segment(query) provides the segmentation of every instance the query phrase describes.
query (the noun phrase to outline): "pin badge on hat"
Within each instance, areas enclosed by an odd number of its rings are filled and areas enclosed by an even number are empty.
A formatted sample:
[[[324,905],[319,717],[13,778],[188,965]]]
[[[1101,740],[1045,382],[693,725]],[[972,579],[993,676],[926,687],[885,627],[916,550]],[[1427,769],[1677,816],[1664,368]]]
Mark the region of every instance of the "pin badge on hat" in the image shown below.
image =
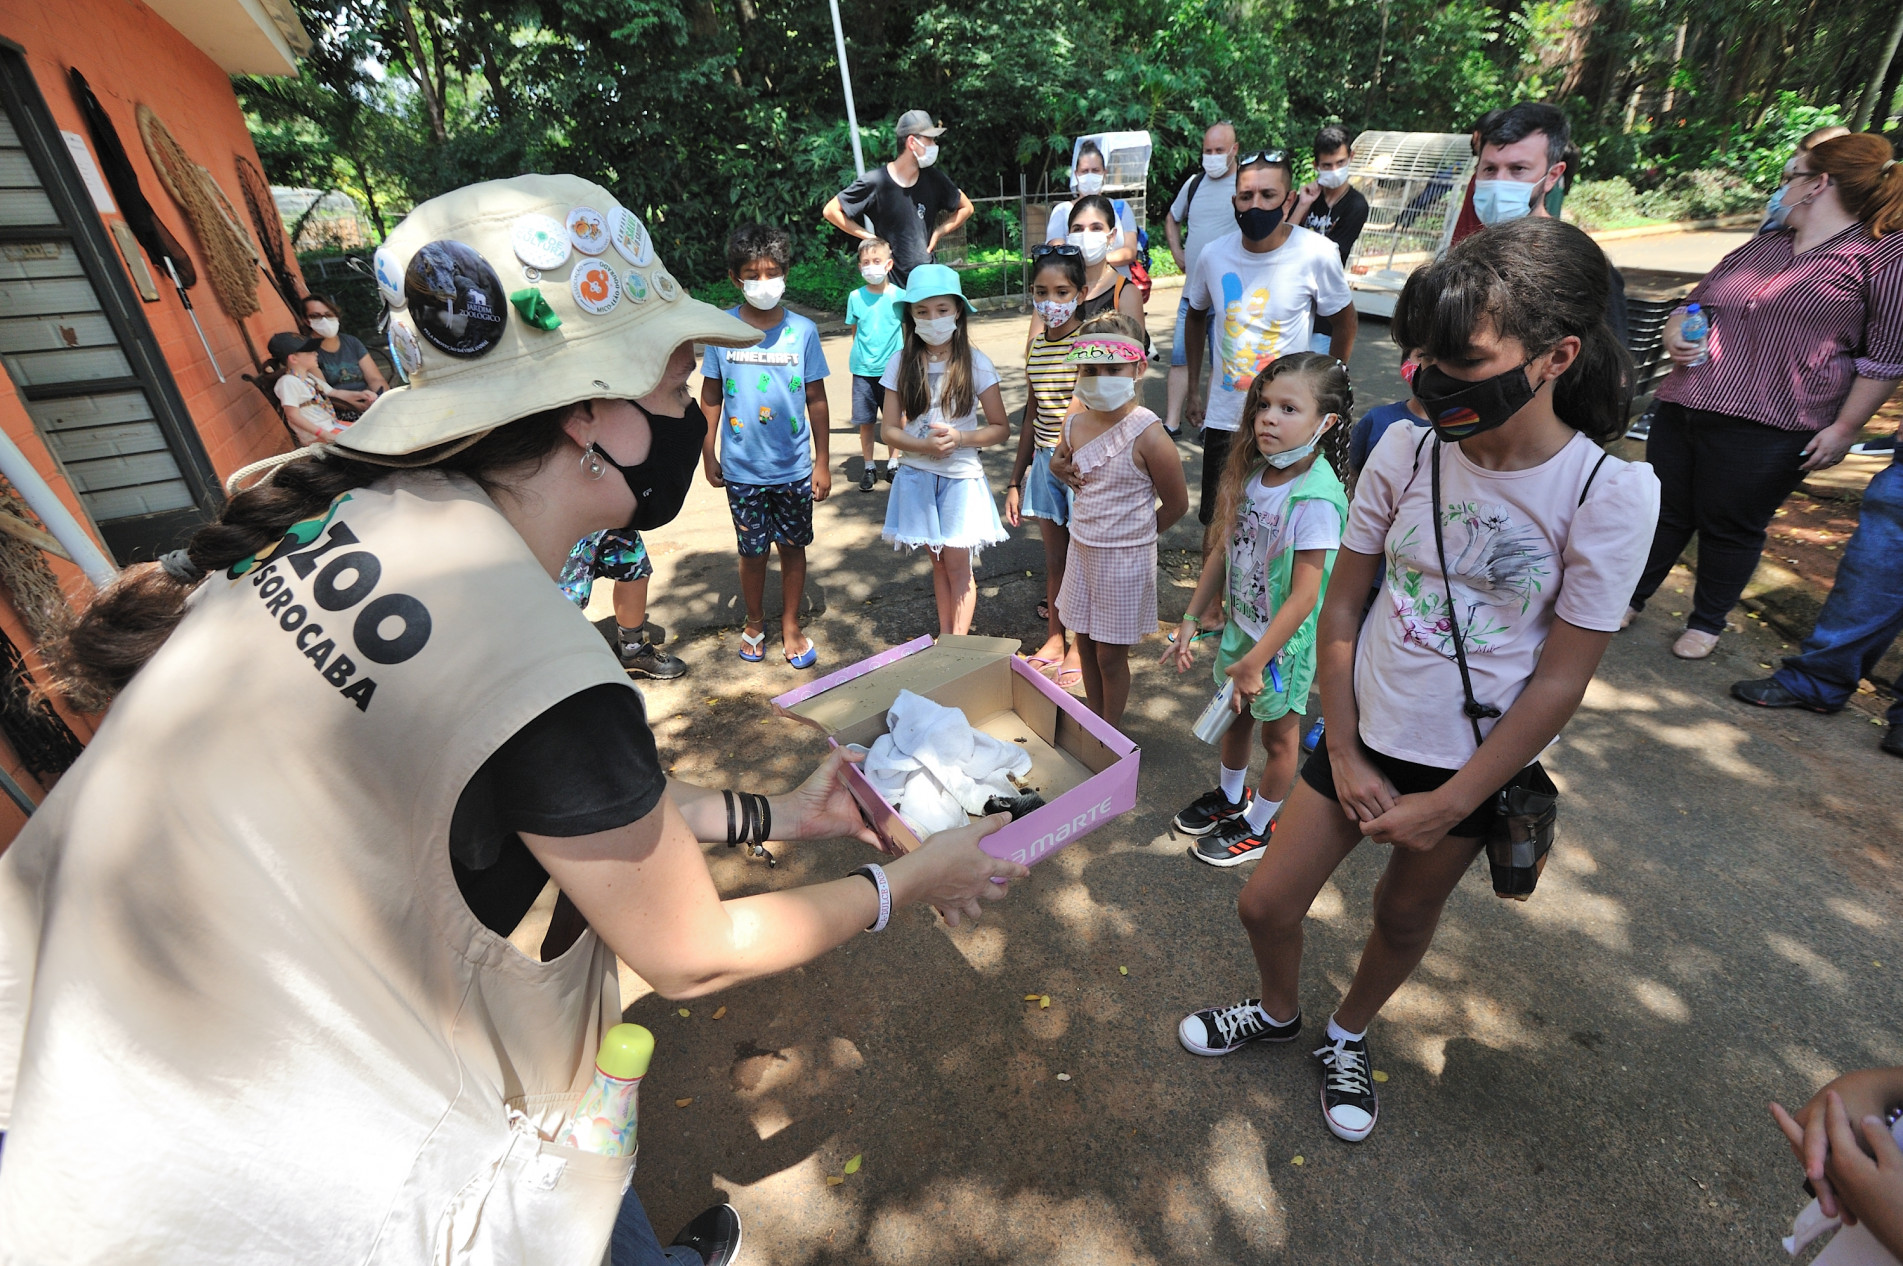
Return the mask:
[[[571,245],[567,231],[562,224],[551,217],[539,214],[527,214],[518,218],[511,227],[512,246],[519,260],[529,268],[544,271],[560,267],[570,257]]]
[[[607,221],[609,237],[618,253],[631,265],[645,266],[653,261],[653,248],[651,240],[641,221],[625,208],[616,206],[609,212]]]
[[[410,261],[404,275],[404,290],[410,314],[422,338],[446,353],[463,358],[480,357],[497,346],[508,320],[507,295],[493,267],[474,249],[460,242],[439,239],[420,248]]]
[[[571,276],[571,292],[576,303],[584,312],[594,315],[605,315],[616,306],[620,297],[620,285],[614,270],[601,260],[585,260],[577,265]]]
[[[394,253],[387,247],[379,247],[373,255],[373,272],[381,296],[391,309],[402,309],[406,303],[403,286],[403,271]]]
[[[652,277],[652,283],[656,292],[664,301],[671,302],[677,299],[680,294],[680,288],[675,279],[667,271],[656,271]]]
[[[422,349],[416,335],[402,319],[392,319],[389,326],[389,344],[391,357],[406,379],[416,373],[422,366]]]
[[[646,301],[650,293],[649,284],[639,271],[631,269],[626,274],[624,290],[629,300],[634,303],[641,303]]]
[[[576,249],[588,255],[601,255],[607,248],[609,239],[606,224],[601,214],[588,207],[575,207],[568,215],[566,225],[568,237]]]

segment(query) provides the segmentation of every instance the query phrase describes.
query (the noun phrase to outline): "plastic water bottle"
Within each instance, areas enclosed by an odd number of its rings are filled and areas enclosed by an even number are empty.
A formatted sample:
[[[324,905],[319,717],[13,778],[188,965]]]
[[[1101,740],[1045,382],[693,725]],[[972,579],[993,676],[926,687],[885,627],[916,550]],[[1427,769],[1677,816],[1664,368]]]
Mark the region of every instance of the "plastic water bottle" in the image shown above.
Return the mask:
[[[1695,355],[1687,364],[1692,367],[1706,363],[1709,354],[1706,343],[1709,332],[1709,323],[1699,303],[1692,303],[1687,306],[1687,314],[1681,325],[1680,336],[1683,340],[1698,346]]]
[[[595,1073],[560,1141],[561,1145],[609,1156],[631,1156],[636,1150],[639,1084],[648,1070],[655,1043],[652,1033],[641,1025],[619,1024],[607,1030],[597,1056]]]

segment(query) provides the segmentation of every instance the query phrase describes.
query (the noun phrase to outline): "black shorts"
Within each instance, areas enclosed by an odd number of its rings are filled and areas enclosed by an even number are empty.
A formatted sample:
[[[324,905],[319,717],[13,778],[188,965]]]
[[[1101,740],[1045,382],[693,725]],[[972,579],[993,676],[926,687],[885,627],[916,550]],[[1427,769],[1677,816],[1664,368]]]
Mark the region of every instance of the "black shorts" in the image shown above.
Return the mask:
[[[1198,517],[1200,522],[1206,526],[1212,522],[1218,500],[1222,470],[1225,465],[1235,432],[1206,428],[1201,433],[1203,452],[1201,487]]]
[[[1436,790],[1451,779],[1457,771],[1410,762],[1375,751],[1363,744],[1361,750],[1374,766],[1386,776],[1399,794],[1416,794]],[[1325,740],[1306,761],[1301,772],[1302,780],[1331,802],[1337,801],[1337,792]],[[1478,838],[1486,834],[1495,812],[1495,794],[1490,793],[1477,808],[1448,830],[1449,835]],[[1528,768],[1539,768],[1538,761]]]

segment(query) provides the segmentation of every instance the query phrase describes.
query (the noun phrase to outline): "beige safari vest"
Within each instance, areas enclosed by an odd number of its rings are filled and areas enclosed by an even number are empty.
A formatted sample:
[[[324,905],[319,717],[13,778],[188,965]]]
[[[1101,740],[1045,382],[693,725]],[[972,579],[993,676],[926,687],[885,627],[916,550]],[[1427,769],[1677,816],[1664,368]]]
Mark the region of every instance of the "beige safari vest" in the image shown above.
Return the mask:
[[[591,931],[554,962],[533,962],[480,924],[463,903],[450,868],[447,831],[460,790],[498,744],[561,698],[605,682],[631,687],[612,655],[486,496],[465,481],[408,473],[339,500],[325,523],[306,522],[247,574],[206,579],[174,634],[120,697],[91,745],[0,862],[0,1261],[138,1263],[494,1263],[590,1266],[600,1261],[633,1164],[550,1144],[587,1080],[601,1033],[619,1017],[615,959]]]

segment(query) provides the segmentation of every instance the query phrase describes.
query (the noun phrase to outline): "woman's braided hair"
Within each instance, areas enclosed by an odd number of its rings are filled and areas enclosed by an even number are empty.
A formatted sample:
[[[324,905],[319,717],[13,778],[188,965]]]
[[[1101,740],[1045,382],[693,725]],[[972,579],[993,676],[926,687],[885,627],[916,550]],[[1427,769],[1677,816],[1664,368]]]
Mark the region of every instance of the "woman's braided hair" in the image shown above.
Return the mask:
[[[320,514],[342,493],[372,485],[395,474],[391,467],[342,457],[334,451],[282,465],[263,481],[230,497],[217,519],[195,533],[183,551],[198,574],[188,581],[158,562],[128,566],[64,630],[39,648],[51,671],[51,688],[74,698],[97,700],[116,695],[160,648],[184,616],[187,598],[200,581],[276,543],[293,524]],[[537,471],[567,439],[561,427],[577,406],[568,406],[528,416],[492,431],[468,448],[412,468],[463,476],[491,494]]]

